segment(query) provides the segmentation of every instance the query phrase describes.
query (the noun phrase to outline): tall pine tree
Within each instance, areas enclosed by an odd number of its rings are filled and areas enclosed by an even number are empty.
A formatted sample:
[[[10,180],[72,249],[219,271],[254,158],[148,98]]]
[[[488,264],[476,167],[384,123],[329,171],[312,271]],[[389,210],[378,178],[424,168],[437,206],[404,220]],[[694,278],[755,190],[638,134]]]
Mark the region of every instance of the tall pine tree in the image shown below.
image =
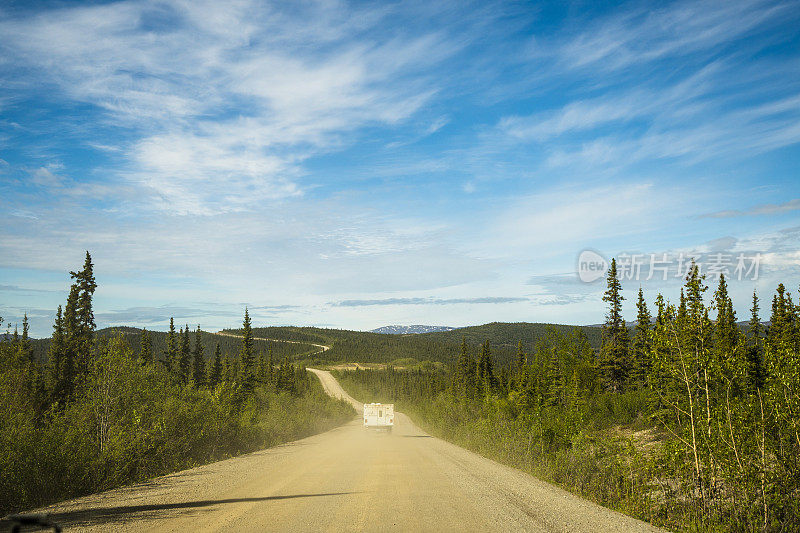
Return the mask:
[[[608,304],[609,308],[602,331],[602,341],[600,362],[608,387],[614,391],[622,391],[630,369],[628,350],[628,331],[622,313],[622,303],[624,299],[621,293],[622,288],[618,275],[616,260],[612,258],[607,277],[607,289],[602,300]]]
[[[646,385],[647,377],[650,371],[650,355],[651,343],[650,339],[651,323],[652,317],[645,301],[642,288],[640,287],[638,292],[637,303],[637,322],[634,331],[634,336],[632,344],[632,364],[630,380],[631,384],[638,389]]]
[[[208,374],[208,386],[213,389],[215,387],[222,381],[224,370],[220,346],[218,342],[215,349],[213,359]]]
[[[34,363],[33,352],[29,336],[29,323],[27,313],[24,313],[22,334],[19,343],[19,347],[18,351],[20,360],[24,362],[27,365],[33,365]]]
[[[475,361],[469,353],[468,347],[465,339],[462,339],[461,347],[459,357],[456,364],[453,383],[454,394],[459,397],[470,399],[474,399],[477,389],[477,367]]]
[[[253,347],[253,340],[251,322],[248,309],[246,308],[243,322],[242,335],[242,342],[240,356],[242,367],[242,382],[246,390],[251,390],[254,384],[255,370],[255,363]]]
[[[202,334],[199,326],[198,325],[195,335],[195,341],[193,353],[193,372],[192,376],[193,382],[196,387],[202,386],[205,382],[205,364],[204,351],[202,341]]]
[[[64,363],[64,359],[66,355],[66,343],[63,320],[62,306],[59,305],[57,311],[52,338],[48,353],[49,384],[54,402],[64,398],[66,392],[62,390],[64,383],[62,379],[62,375]]]
[[[738,341],[739,333],[732,301],[728,294],[727,285],[724,275],[720,275],[718,287],[714,296],[714,304],[717,311],[717,317],[715,327],[715,341],[717,350],[721,355],[726,354],[731,355],[736,347]]]
[[[174,322],[174,318],[170,316],[169,330],[167,336],[167,341],[166,349],[163,353],[164,359],[163,357],[162,362],[169,372],[173,373],[176,372],[178,357],[178,339],[176,333]]]
[[[74,308],[72,312],[74,316],[68,335],[75,351],[75,367],[78,380],[83,380],[88,373],[93,348],[95,325],[92,303],[93,295],[97,287],[93,271],[93,266],[91,256],[87,250],[83,269],[77,272],[70,272],[71,278],[75,280],[74,285],[77,289],[77,293],[73,302]]]
[[[482,346],[478,361],[477,370],[477,376],[478,386],[485,396],[492,394],[497,390],[498,384],[497,379],[494,373],[492,354],[489,341],[487,339]]]
[[[140,345],[140,349],[139,356],[142,363],[149,364],[153,362],[152,341],[149,332],[144,328],[141,333]]]
[[[178,369],[180,378],[185,382],[188,382],[191,378],[192,373],[191,356],[191,349],[188,324],[187,324],[184,330],[182,327],[180,333],[181,338],[180,351]]]
[[[757,392],[763,389],[766,377],[766,370],[764,360],[764,351],[762,335],[763,329],[759,315],[759,301],[756,290],[754,291],[752,300],[751,315],[748,332],[747,359],[747,387],[752,392]]]

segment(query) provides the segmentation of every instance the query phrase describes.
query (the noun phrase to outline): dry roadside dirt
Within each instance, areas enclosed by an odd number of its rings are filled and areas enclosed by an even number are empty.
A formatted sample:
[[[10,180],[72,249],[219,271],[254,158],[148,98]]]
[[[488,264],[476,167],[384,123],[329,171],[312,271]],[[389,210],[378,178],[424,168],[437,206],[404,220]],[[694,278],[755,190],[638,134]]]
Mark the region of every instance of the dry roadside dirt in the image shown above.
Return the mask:
[[[608,531],[660,531],[652,526],[597,505],[526,474],[430,436],[418,429],[406,416],[398,413],[393,433],[364,430],[359,419],[328,432],[269,449],[161,477],[151,481],[54,505],[44,510],[67,531],[150,531],[155,532],[222,531],[568,531],[597,533]],[[346,394],[329,372],[309,369],[319,377],[328,394],[348,400],[360,411],[361,404]]]

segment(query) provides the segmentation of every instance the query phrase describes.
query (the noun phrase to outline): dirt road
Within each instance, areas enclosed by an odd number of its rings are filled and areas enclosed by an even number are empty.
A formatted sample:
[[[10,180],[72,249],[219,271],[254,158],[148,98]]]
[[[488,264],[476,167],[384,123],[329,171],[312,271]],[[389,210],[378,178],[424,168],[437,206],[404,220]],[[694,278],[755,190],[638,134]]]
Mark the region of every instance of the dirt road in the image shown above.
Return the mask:
[[[308,355],[315,355],[326,351],[332,347],[329,346],[306,341],[300,341],[280,339],[253,337],[253,340],[258,341],[276,342],[294,344],[303,344],[313,346],[319,348],[319,351],[313,353]],[[237,338],[242,339],[241,335],[221,331],[214,333],[209,332],[213,335],[217,335]]]
[[[166,476],[149,482],[63,503],[47,509],[53,519],[70,528],[91,531],[144,531],[167,532],[198,531],[581,531],[596,533],[607,531],[657,531],[649,525],[588,502],[512,468],[506,467],[426,434],[413,425],[407,417],[398,413],[393,433],[369,431],[361,427],[360,418],[334,430],[288,444]],[[362,405],[345,393],[329,372],[313,370],[329,394],[346,399],[358,407]]]

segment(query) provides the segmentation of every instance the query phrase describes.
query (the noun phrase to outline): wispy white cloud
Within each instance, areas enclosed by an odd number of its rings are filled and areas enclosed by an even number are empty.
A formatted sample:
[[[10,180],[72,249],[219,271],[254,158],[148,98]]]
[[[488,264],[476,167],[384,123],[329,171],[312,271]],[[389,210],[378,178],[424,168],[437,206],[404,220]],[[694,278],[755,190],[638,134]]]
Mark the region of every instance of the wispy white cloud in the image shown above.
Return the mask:
[[[518,198],[487,223],[480,246],[491,253],[508,254],[530,253],[535,250],[538,255],[589,244],[614,236],[628,236],[646,233],[654,228],[664,227],[667,220],[680,217],[683,211],[693,209],[689,204],[681,205],[681,190],[651,183],[642,183],[633,185],[605,185],[552,187],[539,193]]]
[[[530,60],[534,80],[540,80],[541,91],[563,87],[565,92],[554,107],[525,115],[507,115],[498,121],[494,136],[488,136],[491,148],[513,149],[520,142],[537,147],[541,152],[540,162],[545,170],[566,169],[582,173],[608,170],[617,176],[638,163],[662,163],[665,159],[690,164],[730,158],[739,160],[800,143],[800,87],[796,60],[792,57],[757,58],[765,48],[787,42],[793,36],[784,29],[787,20],[800,21],[800,12],[793,3],[746,0],[721,4],[710,2],[672,2],[656,7],[630,5],[588,22],[581,19],[553,36],[537,39]]]
[[[688,1],[666,4],[654,9],[649,6],[618,12],[585,26],[581,32],[555,44],[557,55],[563,65],[572,68],[597,68],[607,71],[615,71],[634,65],[639,65],[669,57],[684,57],[699,53],[710,58],[721,45],[743,38],[767,22],[777,20],[788,15],[792,16],[796,6],[791,2],[778,3],[756,0],[723,3],[702,1]]]
[[[119,150],[129,162],[121,177],[153,190],[139,198],[153,198],[155,207],[185,213],[207,214],[253,207],[260,202],[303,194],[301,163],[311,155],[337,148],[348,133],[369,124],[396,124],[414,114],[437,90],[424,72],[451,55],[460,47],[436,31],[401,39],[390,35],[380,39],[362,36],[388,14],[380,6],[367,10],[323,2],[289,8],[247,1],[228,3],[223,7],[215,2],[181,2],[168,5],[142,0],[56,9],[29,16],[0,20],[4,51],[18,64],[32,69],[28,84],[48,84],[69,97],[105,110],[106,120],[142,133],[119,146],[101,143],[105,149]]]
[[[758,216],[782,214],[794,211],[800,210],[800,199],[794,199],[778,204],[765,204],[754,206],[745,210],[729,210],[719,211],[702,215],[698,218],[730,218],[746,216]]]

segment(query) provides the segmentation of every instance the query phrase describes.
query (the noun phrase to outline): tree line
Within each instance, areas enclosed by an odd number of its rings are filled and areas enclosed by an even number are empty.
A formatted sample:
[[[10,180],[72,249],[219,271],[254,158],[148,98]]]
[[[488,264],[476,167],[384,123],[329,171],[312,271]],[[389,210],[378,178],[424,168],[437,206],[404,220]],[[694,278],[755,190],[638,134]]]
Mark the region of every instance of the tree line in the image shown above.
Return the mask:
[[[158,360],[167,348],[167,337],[170,332],[152,329],[123,326],[114,326],[97,330],[94,336],[96,343],[98,339],[122,335],[135,351],[140,351],[142,347],[142,335],[148,335],[148,348],[154,355],[154,359]],[[183,330],[189,330],[190,342],[193,350],[196,339],[196,331],[200,329],[202,348],[207,361],[212,358],[218,343],[223,356],[228,353],[231,358],[239,353],[241,342],[239,338],[215,333],[202,329],[197,325],[183,325]],[[319,350],[308,344],[283,342],[254,339],[254,346],[256,357],[260,359],[262,351],[266,355],[272,349],[274,361],[282,361],[284,357],[292,361],[303,359],[310,353]],[[46,338],[30,339],[30,345],[33,351],[33,357],[40,361],[48,361],[51,345],[53,341],[52,336]],[[173,319],[179,334],[181,326]],[[9,333],[9,338],[13,338],[13,329]],[[169,319],[164,324],[165,328],[169,325]],[[254,336],[259,336],[256,332],[254,327]]]

